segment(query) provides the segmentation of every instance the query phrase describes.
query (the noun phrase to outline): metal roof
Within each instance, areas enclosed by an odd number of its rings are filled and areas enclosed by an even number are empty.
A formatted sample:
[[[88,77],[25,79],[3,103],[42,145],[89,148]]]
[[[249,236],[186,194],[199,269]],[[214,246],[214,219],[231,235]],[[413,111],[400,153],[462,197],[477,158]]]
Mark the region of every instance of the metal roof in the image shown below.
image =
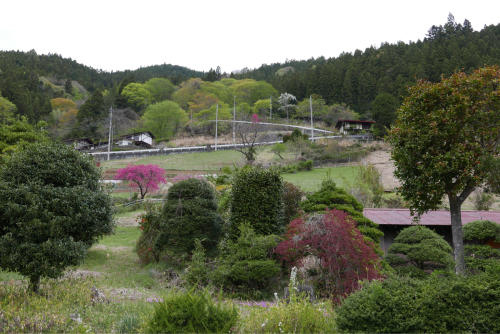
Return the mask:
[[[410,210],[406,209],[365,209],[363,213],[365,217],[380,225],[411,225],[413,217],[410,214]],[[422,225],[447,226],[451,226],[451,219],[449,211],[441,210],[431,211],[421,216],[420,223]],[[461,213],[463,225],[469,222],[477,220],[490,220],[500,224],[500,211],[462,211]]]

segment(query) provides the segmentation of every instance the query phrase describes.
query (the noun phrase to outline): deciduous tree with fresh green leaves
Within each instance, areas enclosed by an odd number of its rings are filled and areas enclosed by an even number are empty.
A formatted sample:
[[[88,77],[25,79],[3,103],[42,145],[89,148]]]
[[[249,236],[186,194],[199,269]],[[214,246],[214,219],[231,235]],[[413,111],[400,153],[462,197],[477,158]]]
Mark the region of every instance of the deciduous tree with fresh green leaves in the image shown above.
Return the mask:
[[[425,212],[440,209],[444,195],[448,198],[451,218],[454,256],[456,264],[455,271],[462,274],[465,270],[461,207],[463,203],[476,187],[484,182],[488,174],[483,162],[499,152],[500,134],[500,69],[497,65],[478,69],[469,75],[462,72],[458,72],[436,84],[421,80],[415,86],[409,88],[409,94],[397,112],[398,119],[395,125],[388,134],[392,145],[392,155],[396,168],[395,175],[401,182],[400,192],[409,205],[410,209],[416,220]]]

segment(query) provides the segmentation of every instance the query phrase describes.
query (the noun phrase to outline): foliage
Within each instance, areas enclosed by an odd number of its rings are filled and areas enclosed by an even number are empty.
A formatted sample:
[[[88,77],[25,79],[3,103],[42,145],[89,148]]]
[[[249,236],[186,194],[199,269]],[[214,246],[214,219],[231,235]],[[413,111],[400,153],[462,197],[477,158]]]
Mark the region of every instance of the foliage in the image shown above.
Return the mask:
[[[164,101],[148,106],[141,118],[142,125],[139,127],[144,130],[151,131],[156,138],[169,138],[175,135],[178,131],[182,130],[185,124],[188,120],[188,117],[185,111],[180,108],[179,105],[171,101]]]
[[[173,181],[174,183],[182,181],[193,178],[199,179],[201,180],[205,178],[201,175],[182,174],[177,174],[173,179]]]
[[[469,270],[478,270],[485,271],[488,266],[495,262],[499,264],[498,259],[500,259],[500,250],[492,247],[493,242],[500,243],[500,225],[492,221],[484,220],[478,220],[467,223],[463,228],[464,236],[464,240],[478,241],[480,244],[471,244],[465,245],[466,258],[465,258],[466,264]]]
[[[230,228],[230,235],[231,239],[235,240],[239,234],[239,226],[246,223],[250,225],[255,232],[262,235],[277,234],[281,234],[285,228],[284,215],[283,190],[283,182],[278,172],[260,169],[255,167],[247,167],[239,172],[234,179],[231,194],[230,209],[231,207]]]
[[[134,111],[140,111],[145,107],[152,102],[151,92],[147,89],[148,87],[143,84],[137,83],[129,83],[123,90],[121,93],[127,100],[129,104],[133,106]]]
[[[238,310],[233,306],[228,306],[222,300],[220,296],[217,302],[213,301],[207,290],[196,292],[194,288],[186,292],[171,292],[165,298],[165,300],[155,305],[154,313],[147,325],[147,332],[162,333],[229,333],[232,328],[236,325],[238,318]]]
[[[282,161],[283,159],[282,154],[284,154],[286,150],[286,148],[285,144],[281,143],[276,143],[276,144],[272,146],[270,151],[273,153],[274,153],[280,157]]]
[[[449,269],[453,262],[451,255],[452,249],[442,236],[424,226],[419,225],[409,227],[402,230],[395,239],[393,244],[389,248],[385,260],[401,274],[407,274],[411,277],[419,278],[427,276],[425,270],[440,268]],[[408,266],[413,266],[417,268],[407,272]],[[398,256],[403,255],[404,257]]]
[[[141,230],[141,234],[136,243],[135,249],[141,263],[146,265],[154,260],[157,264],[160,259],[161,251],[155,247],[155,243],[160,233],[160,229],[162,206],[152,204],[150,203],[146,203],[145,208],[146,212],[138,217],[139,227]],[[133,194],[137,196],[137,193]]]
[[[146,89],[151,93],[152,102],[157,102],[155,103],[161,102],[166,100],[170,100],[174,90],[174,86],[168,79],[164,78],[153,78],[147,81],[146,81],[144,85]]]
[[[276,293],[276,304],[269,307],[263,303],[261,307],[252,307],[249,315],[242,320],[239,330],[244,333],[328,333],[333,333],[335,328],[334,315],[331,303],[327,302],[316,303],[302,302],[301,297],[296,294],[291,282],[289,289],[291,292],[289,301],[279,300]]]
[[[360,232],[364,235],[366,239],[377,244],[380,242],[378,238],[384,234],[378,229],[378,225],[362,215],[362,213],[364,208],[362,204],[357,201],[355,197],[349,194],[344,189],[338,188],[332,180],[327,179],[322,182],[320,190],[312,194],[308,195],[306,200],[301,203],[301,209],[307,213],[318,212],[323,212],[327,209],[344,211],[350,215],[356,224]],[[375,248],[378,253],[380,249],[377,245]]]
[[[113,227],[111,199],[99,184],[100,173],[91,156],[79,152],[64,144],[35,143],[14,154],[0,171],[0,199],[3,204],[0,208],[0,267],[5,270],[14,271],[30,278],[30,286],[33,291],[37,291],[41,277],[60,277],[68,266],[78,265],[84,258],[87,249],[104,235],[112,232]]]
[[[17,111],[17,107],[7,99],[0,96],[0,116],[4,124],[13,117],[15,112]]]
[[[298,171],[309,171],[313,170],[313,162],[312,160],[309,160],[305,161],[301,161],[295,164],[287,165],[285,165],[279,168],[280,172],[285,173],[295,173]]]
[[[92,95],[80,108],[77,113],[76,118],[78,122],[73,130],[73,135],[76,137],[82,137],[87,136],[92,137],[96,137],[99,123],[106,115],[105,104],[104,98],[102,94],[99,90],[95,90]]]
[[[427,280],[420,280],[408,278],[392,278],[381,281],[375,281],[356,292],[343,301],[342,306],[336,310],[338,328],[341,332],[350,333],[413,333],[417,332],[432,333],[487,332],[492,333],[500,331],[500,319],[496,316],[500,311],[500,307],[497,302],[500,297],[500,275],[497,267],[496,272],[484,273],[479,275],[467,277],[452,274],[444,277],[434,274]]]
[[[294,111],[298,108],[297,107],[293,102],[297,100],[295,96],[291,94],[284,92],[286,93],[283,93],[279,96],[278,101],[280,105],[279,110],[286,111],[287,123],[289,119],[289,113],[291,110]]]
[[[474,209],[476,210],[485,211],[489,211],[495,202],[494,194],[484,191],[484,189],[479,189],[473,194],[471,199],[472,199]]]
[[[211,279],[213,284],[217,286],[232,287],[237,286],[257,289],[261,289],[266,286],[267,281],[277,276],[280,271],[280,266],[271,257],[272,251],[279,241],[279,237],[272,235],[263,236],[258,234],[247,224],[239,226],[240,233],[236,242],[228,240],[219,259],[219,267],[210,274]]]
[[[396,120],[396,102],[394,98],[391,94],[387,93],[378,94],[372,105],[373,110],[372,113],[372,117],[375,122],[373,126],[380,135],[380,136],[384,136],[387,132],[387,131]]]
[[[42,142],[47,142],[48,140],[47,132],[43,130],[39,130],[47,123],[41,122],[35,126],[29,124],[26,118],[17,121],[10,125],[0,124],[0,164],[4,163],[8,158],[12,154],[18,150],[23,148],[27,143]]]
[[[135,332],[139,329],[140,325],[140,320],[135,314],[126,312],[120,320],[117,325],[118,329],[118,333],[123,334]]]
[[[284,241],[276,248],[276,252],[283,262],[290,266],[301,266],[303,258],[309,255],[319,258],[321,262],[320,274],[314,278],[317,286],[336,303],[343,297],[358,289],[359,281],[365,279],[379,279],[379,259],[369,242],[366,242],[347,213],[339,210],[327,210],[325,215],[308,217],[303,216],[292,221],[288,227]]]
[[[390,133],[390,141],[392,145],[392,155],[396,168],[395,174],[402,182],[401,195],[408,201],[411,212],[419,216],[425,212],[438,209],[441,205],[443,196],[448,197],[450,207],[454,250],[457,271],[463,272],[464,268],[462,229],[460,210],[462,204],[474,189],[483,182],[486,175],[481,160],[496,154],[499,149],[497,145],[500,138],[500,88],[498,84],[500,70],[496,65],[479,69],[468,75],[463,72],[458,72],[436,84],[425,81],[419,81],[416,86],[409,89],[410,93],[397,113],[399,118]]]
[[[347,192],[351,194],[366,207],[372,207],[374,208],[381,207],[382,203],[382,197],[384,193],[384,189],[381,180],[381,175],[375,166],[371,164],[366,165],[360,165],[358,168],[358,176],[351,182],[350,180],[344,179],[344,184]]]
[[[141,199],[143,199],[147,193],[153,192],[159,189],[159,185],[166,182],[165,177],[164,179],[165,170],[156,165],[148,164],[150,165],[133,165],[129,164],[127,167],[123,168],[117,170],[114,179],[119,180],[128,180],[132,188],[140,190]]]
[[[50,102],[52,106],[53,109],[58,109],[62,110],[67,111],[71,109],[77,109],[77,107],[76,103],[71,100],[63,98],[55,98],[57,99],[52,99]]]
[[[191,178],[186,180],[179,182],[170,187],[166,198],[167,200],[163,208],[162,221],[160,225],[161,233],[157,240],[156,245],[157,249],[166,249],[177,254],[191,254],[195,248],[195,239],[201,240],[203,246],[211,256],[215,252],[217,244],[221,234],[222,222],[222,218],[217,212],[217,207],[215,191],[207,181],[195,178]]]
[[[203,286],[206,285],[208,279],[209,269],[206,264],[206,260],[205,251],[200,240],[195,238],[195,246],[191,260],[184,276],[183,277],[190,285],[194,286],[199,285]]]
[[[284,186],[283,199],[285,207],[285,223],[287,224],[299,213],[300,209],[300,202],[305,193],[298,187],[289,182],[284,182]]]

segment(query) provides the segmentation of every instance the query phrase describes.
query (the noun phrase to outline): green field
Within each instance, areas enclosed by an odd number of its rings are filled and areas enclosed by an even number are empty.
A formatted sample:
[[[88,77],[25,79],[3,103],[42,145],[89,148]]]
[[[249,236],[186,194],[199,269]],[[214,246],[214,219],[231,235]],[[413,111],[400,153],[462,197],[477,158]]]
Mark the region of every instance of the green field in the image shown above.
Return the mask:
[[[357,173],[357,167],[335,167],[333,168],[317,168],[310,171],[298,172],[294,174],[281,174],[284,181],[290,182],[299,187],[304,191],[311,192],[319,190],[322,181],[327,178],[327,172],[330,172],[330,177],[339,187],[343,187],[344,183],[342,178],[350,179],[354,178]]]

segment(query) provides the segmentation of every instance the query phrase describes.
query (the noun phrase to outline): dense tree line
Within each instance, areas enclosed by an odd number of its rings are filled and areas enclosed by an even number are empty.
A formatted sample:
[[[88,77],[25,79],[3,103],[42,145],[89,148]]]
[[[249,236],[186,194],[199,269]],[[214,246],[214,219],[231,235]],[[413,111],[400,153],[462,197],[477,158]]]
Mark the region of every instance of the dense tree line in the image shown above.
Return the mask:
[[[238,79],[251,78],[257,80],[264,80],[272,84],[278,91],[292,93],[299,101],[314,94],[323,98],[327,104],[344,103],[363,115],[372,109],[372,103],[379,94],[389,94],[393,96],[397,107],[402,102],[402,96],[406,95],[406,86],[415,84],[417,79],[426,79],[432,82],[440,82],[441,76],[448,77],[460,68],[469,73],[480,66],[498,64],[500,60],[500,24],[487,26],[480,31],[474,31],[469,21],[465,20],[463,24],[455,22],[454,17],[450,14],[445,26],[432,26],[424,39],[409,43],[399,42],[395,44],[383,43],[378,48],[373,46],[362,51],[357,49],[354,53],[342,53],[339,57],[326,59],[322,57],[317,59],[312,58],[306,61],[290,61],[263,66],[250,71],[246,70],[232,75]]]
[[[71,90],[71,80],[77,81],[91,93],[97,90],[111,90],[117,86],[127,77],[133,76],[135,82],[144,82],[152,78],[158,77],[169,78],[175,85],[193,77],[202,77],[204,73],[176,65],[166,64],[142,67],[133,71],[128,70],[124,71],[108,72],[83,65],[70,58],[64,58],[56,53],[45,55],[38,55],[34,49],[28,52],[16,51],[0,51],[0,96],[8,100],[17,107],[14,116],[26,116],[32,124],[50,114],[51,110],[50,99],[64,97],[64,93],[72,94],[72,91],[54,91],[50,89],[41,81],[40,77],[50,77],[63,82],[62,87]]]

